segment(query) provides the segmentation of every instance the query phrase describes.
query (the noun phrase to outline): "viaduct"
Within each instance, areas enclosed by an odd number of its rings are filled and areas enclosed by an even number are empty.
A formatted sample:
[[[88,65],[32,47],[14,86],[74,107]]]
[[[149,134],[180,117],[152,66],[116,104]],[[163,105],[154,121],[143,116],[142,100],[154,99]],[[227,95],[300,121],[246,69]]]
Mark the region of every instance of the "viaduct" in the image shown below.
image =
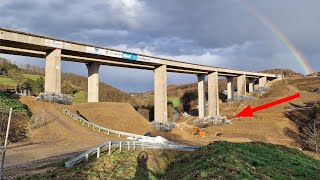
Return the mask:
[[[145,69],[154,71],[154,113],[155,121],[160,122],[167,122],[167,79],[166,72],[172,72],[194,74],[198,76],[198,101],[199,117],[202,118],[205,116],[205,76],[208,76],[208,115],[219,115],[218,77],[223,76],[227,78],[227,95],[228,99],[233,97],[234,86],[233,81],[236,78],[237,91],[238,95],[246,95],[248,83],[248,92],[254,91],[254,83],[257,81],[260,87],[266,86],[267,81],[281,77],[278,75],[223,68],[182,62],[139,54],[137,54],[101,47],[58,39],[0,28],[0,53],[34,57],[42,58],[46,58],[45,73],[45,92],[61,92],[61,60],[86,63],[88,71],[88,102],[98,102],[99,92],[99,69],[100,65],[116,66],[130,68]]]

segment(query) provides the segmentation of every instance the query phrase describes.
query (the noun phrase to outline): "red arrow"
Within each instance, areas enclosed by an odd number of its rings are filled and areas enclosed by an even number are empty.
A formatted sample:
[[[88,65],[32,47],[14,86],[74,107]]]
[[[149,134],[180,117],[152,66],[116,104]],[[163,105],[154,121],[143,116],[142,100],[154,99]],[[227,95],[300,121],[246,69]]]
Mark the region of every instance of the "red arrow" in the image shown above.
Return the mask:
[[[273,102],[265,104],[261,106],[259,106],[255,108],[251,108],[250,105],[248,106],[235,116],[236,117],[253,117],[253,113],[270,107],[286,102],[300,97],[300,94],[298,93],[296,94],[295,94],[291,96],[289,96]]]

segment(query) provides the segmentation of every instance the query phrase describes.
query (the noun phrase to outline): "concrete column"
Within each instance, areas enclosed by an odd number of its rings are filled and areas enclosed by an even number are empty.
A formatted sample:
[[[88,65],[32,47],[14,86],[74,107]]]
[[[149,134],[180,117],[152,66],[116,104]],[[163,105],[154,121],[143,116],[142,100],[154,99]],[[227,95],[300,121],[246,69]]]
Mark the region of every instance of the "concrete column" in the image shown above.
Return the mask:
[[[253,92],[254,90],[254,83],[255,79],[249,79],[249,93]]]
[[[267,77],[263,77],[259,78],[259,87],[266,87],[267,81]]]
[[[51,50],[48,50],[46,53],[46,57],[45,76],[45,92],[61,92],[61,49],[55,49]]]
[[[237,77],[237,88],[238,96],[241,96],[246,95],[246,75],[241,75]]]
[[[206,101],[205,94],[205,75],[203,74],[199,75],[197,75],[198,79],[198,112],[199,118],[204,118],[205,116],[205,99]]]
[[[94,62],[86,64],[87,65],[88,73],[88,102],[99,102],[99,70],[100,64],[96,63],[97,62]]]
[[[208,105],[209,115],[219,115],[219,102],[218,85],[218,74],[217,72],[213,72],[208,75]]]
[[[233,79],[235,78],[231,77],[227,77],[227,99],[233,99],[234,90],[233,83]]]
[[[168,122],[167,111],[167,84],[166,69],[166,65],[160,65],[162,66],[156,68],[154,71],[154,120],[158,122],[166,123]]]

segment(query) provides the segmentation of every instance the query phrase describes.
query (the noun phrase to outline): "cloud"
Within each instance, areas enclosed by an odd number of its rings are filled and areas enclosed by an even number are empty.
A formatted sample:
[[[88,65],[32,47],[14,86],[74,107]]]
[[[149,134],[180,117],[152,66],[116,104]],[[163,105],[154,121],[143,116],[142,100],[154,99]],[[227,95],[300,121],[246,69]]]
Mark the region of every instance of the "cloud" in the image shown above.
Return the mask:
[[[81,42],[119,49],[132,52],[163,57],[183,61],[222,67],[257,71],[272,68],[290,68],[303,73],[303,68],[279,37],[260,21],[256,14],[250,12],[246,6],[248,5],[265,18],[269,19],[301,52],[315,70],[320,71],[320,48],[318,40],[320,36],[319,12],[320,1],[312,0],[307,2],[298,0],[285,0],[281,1],[273,0],[263,2],[248,0],[225,1],[213,0],[204,0],[200,2],[191,0],[167,0],[157,1],[135,0],[71,0],[67,1],[59,0],[52,1],[34,0],[0,0],[0,27],[9,28]],[[136,70],[113,68],[103,68],[101,79],[125,91],[131,91],[135,88],[140,91],[153,89],[152,72]],[[196,80],[193,75],[189,76],[169,73],[168,78],[168,83],[182,83]],[[76,63],[65,63],[63,70],[85,75],[86,70],[84,65]],[[14,61],[23,62],[24,57],[10,56]],[[44,61],[27,59],[37,64]],[[136,75],[137,77],[127,77],[127,73]],[[117,80],[110,80],[119,74]]]

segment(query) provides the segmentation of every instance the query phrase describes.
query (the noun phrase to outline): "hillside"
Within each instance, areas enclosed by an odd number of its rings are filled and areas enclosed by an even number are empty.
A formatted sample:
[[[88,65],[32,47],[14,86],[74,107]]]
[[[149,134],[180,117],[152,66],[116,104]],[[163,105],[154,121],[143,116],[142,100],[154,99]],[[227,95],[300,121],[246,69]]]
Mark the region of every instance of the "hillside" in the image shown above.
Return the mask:
[[[183,153],[178,153],[162,151],[131,151],[115,152],[110,156],[104,156],[98,160],[94,158],[88,163],[82,163],[71,169],[65,169],[58,164],[44,166],[39,169],[51,169],[48,173],[39,173],[29,176],[23,176],[18,179],[46,179],[50,178],[61,179],[93,179],[97,178],[112,179],[274,179],[317,179],[320,175],[320,161],[313,159],[297,150],[282,146],[263,143],[239,143],[215,142],[199,149],[193,152]]]
[[[270,70],[259,71],[265,73],[277,74],[284,75],[286,77],[302,76],[304,75],[300,73],[298,73],[289,69],[268,69]]]

